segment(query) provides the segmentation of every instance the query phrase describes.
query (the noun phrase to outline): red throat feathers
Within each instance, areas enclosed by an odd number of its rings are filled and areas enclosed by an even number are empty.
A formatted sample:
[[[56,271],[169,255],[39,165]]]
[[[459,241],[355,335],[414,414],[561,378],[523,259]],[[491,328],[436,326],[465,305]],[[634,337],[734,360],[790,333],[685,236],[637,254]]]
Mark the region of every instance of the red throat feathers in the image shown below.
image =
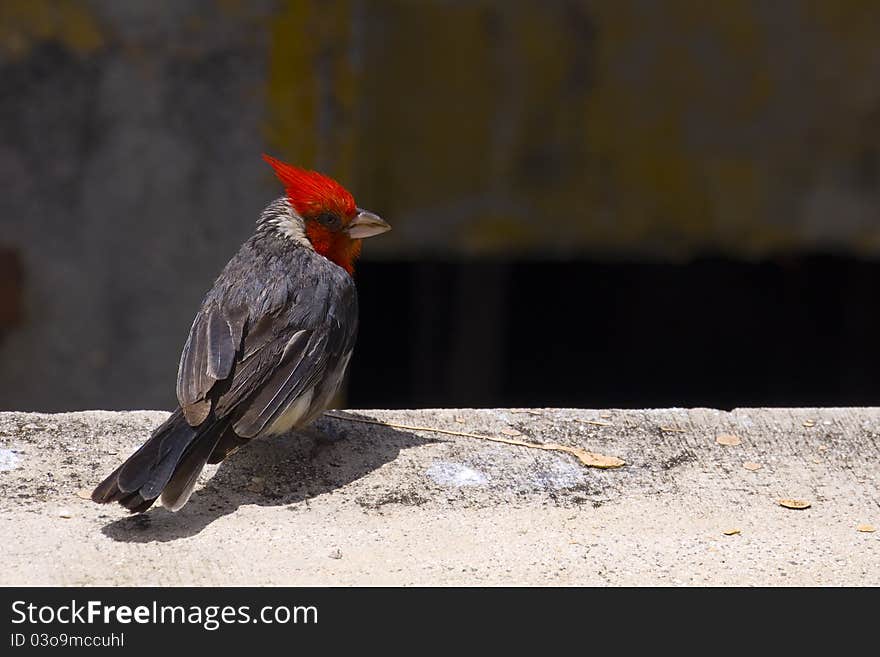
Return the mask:
[[[361,240],[352,239],[343,231],[334,231],[315,221],[306,220],[306,234],[316,252],[320,254],[346,270],[349,274],[353,274],[355,259],[359,256],[361,249]]]

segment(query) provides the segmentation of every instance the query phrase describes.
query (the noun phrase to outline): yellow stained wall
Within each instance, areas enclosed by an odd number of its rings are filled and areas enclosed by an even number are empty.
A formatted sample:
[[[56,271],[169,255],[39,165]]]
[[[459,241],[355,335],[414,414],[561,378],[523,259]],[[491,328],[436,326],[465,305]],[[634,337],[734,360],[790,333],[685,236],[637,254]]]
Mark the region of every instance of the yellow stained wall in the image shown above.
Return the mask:
[[[4,0],[0,5],[0,54],[14,58],[24,57],[37,42],[56,41],[77,52],[87,54],[98,50],[104,43],[104,39],[93,14],[85,3],[74,0]]]
[[[476,254],[615,254],[677,258],[711,251],[751,257],[778,250],[836,249],[873,254],[880,252],[880,84],[880,4],[872,0],[809,1],[794,3],[669,1],[661,3],[585,1],[551,2],[404,0],[278,0],[259,22],[241,20],[241,30],[263,31],[266,55],[264,104],[266,149],[283,158],[332,173],[353,189],[359,202],[387,216],[396,229],[369,249],[372,254],[415,255],[421,250]],[[26,57],[35,44],[53,40],[82,55],[107,52],[124,37],[95,6],[73,0],[8,0],[0,4],[0,56],[12,61]],[[253,5],[235,0],[217,0],[216,15],[254,14]],[[215,15],[204,11],[192,19],[208,25]],[[198,53],[198,32],[191,46]]]
[[[880,3],[866,1],[786,3],[604,2],[517,3],[376,0],[361,2],[288,2],[273,23],[270,136],[276,151],[307,163],[317,162],[315,73],[318,54],[325,48],[333,54],[333,88],[345,118],[322,160],[393,221],[397,230],[372,248],[409,253],[419,248],[483,254],[513,251],[528,253],[606,252],[673,257],[714,250],[749,256],[776,250],[842,247],[857,252],[875,252],[880,246],[880,228],[871,208],[879,192],[849,181],[860,160],[880,149],[880,97],[872,81],[880,78]],[[358,30],[366,35],[356,47],[362,66],[354,67],[344,44]],[[309,39],[289,39],[306,25]]]

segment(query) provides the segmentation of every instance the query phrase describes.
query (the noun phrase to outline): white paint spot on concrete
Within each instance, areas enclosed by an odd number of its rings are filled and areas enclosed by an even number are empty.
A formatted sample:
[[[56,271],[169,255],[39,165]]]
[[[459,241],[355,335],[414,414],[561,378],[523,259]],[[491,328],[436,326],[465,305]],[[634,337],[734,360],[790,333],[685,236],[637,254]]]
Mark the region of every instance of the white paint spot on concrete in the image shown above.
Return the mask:
[[[453,486],[457,487],[470,486],[478,486],[487,484],[489,479],[484,473],[462,464],[442,461],[436,461],[426,471],[427,475],[436,483],[446,486]]]
[[[7,471],[17,468],[21,458],[12,450],[0,448],[0,471]]]
[[[584,481],[584,467],[561,460],[559,460],[543,467],[532,480],[538,489],[557,490],[562,490],[571,488],[576,486]]]

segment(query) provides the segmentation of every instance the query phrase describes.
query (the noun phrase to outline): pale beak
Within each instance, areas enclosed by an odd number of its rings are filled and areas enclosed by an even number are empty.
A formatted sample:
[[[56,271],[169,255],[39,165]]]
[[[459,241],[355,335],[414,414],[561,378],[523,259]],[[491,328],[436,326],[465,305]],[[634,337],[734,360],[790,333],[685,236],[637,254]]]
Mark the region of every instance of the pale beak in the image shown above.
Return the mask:
[[[364,239],[384,233],[390,230],[391,226],[378,216],[368,211],[358,208],[358,213],[345,229],[351,239]]]

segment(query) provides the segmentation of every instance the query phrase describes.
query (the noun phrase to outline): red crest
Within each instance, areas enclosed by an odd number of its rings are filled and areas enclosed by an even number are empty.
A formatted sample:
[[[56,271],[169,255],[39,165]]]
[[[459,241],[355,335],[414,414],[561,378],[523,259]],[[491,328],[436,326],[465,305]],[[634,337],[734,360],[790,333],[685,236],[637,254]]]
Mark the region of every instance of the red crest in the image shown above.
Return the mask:
[[[349,218],[357,212],[353,196],[340,184],[331,178],[320,173],[293,166],[263,153],[263,159],[272,166],[276,175],[283,185],[291,204],[302,217],[312,217],[324,212],[334,212],[344,219]]]

